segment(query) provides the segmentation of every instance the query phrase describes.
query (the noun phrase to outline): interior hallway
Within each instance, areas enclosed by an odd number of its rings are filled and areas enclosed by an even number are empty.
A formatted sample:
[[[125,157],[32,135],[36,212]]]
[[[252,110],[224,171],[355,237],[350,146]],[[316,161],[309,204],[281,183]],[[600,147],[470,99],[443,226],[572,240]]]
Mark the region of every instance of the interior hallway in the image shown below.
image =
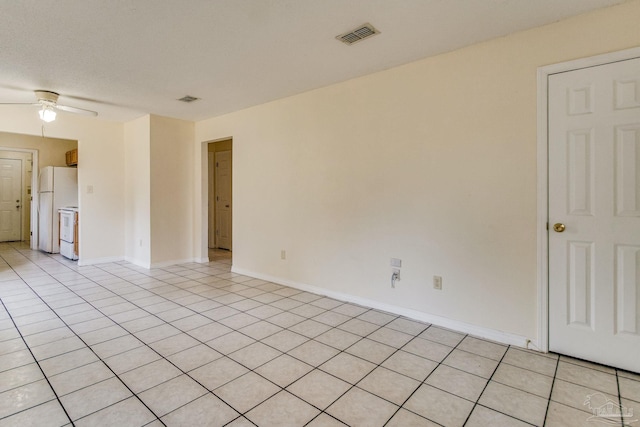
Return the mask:
[[[124,262],[82,267],[63,258],[33,251],[23,244],[0,244],[0,426],[164,426],[287,426],[529,426],[599,426],[612,425],[592,416],[592,409],[607,404],[635,410],[634,422],[640,414],[640,375],[551,354],[544,355],[482,340],[386,313],[232,273],[230,252],[212,251],[210,264],[187,264],[148,270]]]

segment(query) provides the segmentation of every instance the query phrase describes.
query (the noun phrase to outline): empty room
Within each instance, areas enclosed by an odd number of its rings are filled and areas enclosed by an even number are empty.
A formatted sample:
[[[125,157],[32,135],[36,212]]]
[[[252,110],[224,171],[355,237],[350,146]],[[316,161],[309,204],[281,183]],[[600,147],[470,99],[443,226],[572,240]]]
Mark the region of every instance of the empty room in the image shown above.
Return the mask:
[[[640,0],[236,0],[0,1],[0,422],[0,426],[453,426],[640,426]]]

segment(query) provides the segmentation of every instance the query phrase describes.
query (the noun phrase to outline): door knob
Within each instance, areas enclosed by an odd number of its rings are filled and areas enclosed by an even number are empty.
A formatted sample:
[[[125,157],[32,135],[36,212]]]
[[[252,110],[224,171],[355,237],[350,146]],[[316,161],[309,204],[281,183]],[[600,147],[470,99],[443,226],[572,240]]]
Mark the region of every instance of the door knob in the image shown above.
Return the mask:
[[[554,232],[555,231],[559,233],[564,232],[566,228],[564,224],[560,223],[557,223],[553,225]]]

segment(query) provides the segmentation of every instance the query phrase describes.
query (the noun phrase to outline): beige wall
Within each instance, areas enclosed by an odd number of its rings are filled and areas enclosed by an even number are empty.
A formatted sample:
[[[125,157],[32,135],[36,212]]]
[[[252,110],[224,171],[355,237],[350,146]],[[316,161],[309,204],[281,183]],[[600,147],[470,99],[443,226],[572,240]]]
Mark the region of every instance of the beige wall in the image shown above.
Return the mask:
[[[193,159],[194,123],[192,122],[152,115],[150,121],[150,150],[151,232],[151,265],[161,265],[189,261],[193,261],[194,176]]]
[[[78,141],[79,161],[78,169],[80,217],[80,264],[122,259],[124,252],[124,173],[123,124],[68,114],[60,114],[56,121],[45,125],[44,132],[46,137],[74,140]],[[16,133],[37,136],[43,132],[42,124],[33,110],[21,107],[3,106],[0,122],[0,129],[4,132]],[[93,186],[93,193],[87,193],[87,186]]]
[[[77,148],[78,144],[76,140],[63,139],[21,134],[16,133],[0,132],[0,147],[9,147],[25,149],[34,149],[38,151],[38,159],[40,168],[47,166],[66,166],[66,162],[65,153],[70,150]]]
[[[206,254],[206,141],[233,137],[234,269],[293,284],[309,285],[359,298],[505,333],[515,344],[537,339],[536,266],[536,79],[537,67],[640,45],[637,18],[640,14],[640,1],[634,1],[543,27],[523,32],[311,92],[197,123],[195,144],[197,184],[196,251]],[[394,290],[390,285],[390,257],[402,258],[402,279]],[[432,289],[432,275],[443,276],[443,291]],[[287,261],[280,260],[280,250],[287,250]]]
[[[151,245],[151,228],[149,219],[151,212],[150,173],[150,117],[148,115],[124,124],[125,188],[125,258],[129,261],[142,266],[149,266],[151,261],[150,251]]]

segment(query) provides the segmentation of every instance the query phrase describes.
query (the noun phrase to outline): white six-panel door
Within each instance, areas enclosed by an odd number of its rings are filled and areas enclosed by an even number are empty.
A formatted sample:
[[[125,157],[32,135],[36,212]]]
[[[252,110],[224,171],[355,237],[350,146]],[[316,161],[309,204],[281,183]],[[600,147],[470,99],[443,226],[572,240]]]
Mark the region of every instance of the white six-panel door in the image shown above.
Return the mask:
[[[215,176],[216,198],[215,207],[216,205],[216,247],[231,250],[232,248],[232,210],[231,205],[232,201],[231,172],[231,150],[227,151],[215,152]]]
[[[17,241],[21,239],[22,175],[22,161],[18,159],[0,159],[0,241]]]
[[[634,371],[640,372],[640,59],[633,59],[549,76],[549,152],[549,349],[553,351]]]

